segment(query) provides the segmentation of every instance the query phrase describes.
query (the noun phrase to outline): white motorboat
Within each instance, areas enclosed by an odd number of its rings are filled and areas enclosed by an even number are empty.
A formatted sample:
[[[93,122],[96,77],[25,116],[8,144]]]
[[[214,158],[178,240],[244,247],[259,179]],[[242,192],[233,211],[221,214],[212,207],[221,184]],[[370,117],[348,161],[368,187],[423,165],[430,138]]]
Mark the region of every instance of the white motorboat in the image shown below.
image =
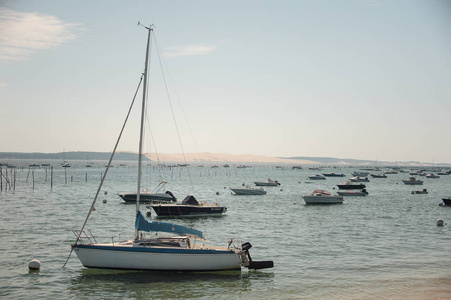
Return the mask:
[[[362,189],[361,191],[356,191],[350,190],[342,191],[344,190],[337,191],[337,194],[343,196],[366,196],[368,195],[368,191],[367,193],[366,189]]]
[[[281,184],[278,181],[270,179],[269,177],[265,182],[254,182],[255,185],[260,186],[278,186]]]
[[[94,268],[138,270],[192,271],[213,271],[239,269],[243,266],[253,269],[273,268],[273,261],[265,261],[257,262],[252,260],[248,251],[252,247],[250,243],[245,243],[235,246],[232,239],[225,247],[215,246],[207,246],[203,244],[196,244],[196,240],[205,238],[201,231],[171,223],[151,222],[144,217],[139,209],[140,197],[143,148],[144,121],[146,114],[146,104],[150,41],[153,28],[143,26],[148,30],[148,34],[144,72],[141,77],[143,88],[139,144],[136,209],[133,214],[135,221],[135,230],[133,238],[125,241],[121,240],[115,241],[111,238],[105,243],[98,242],[91,232],[85,228],[91,214],[95,209],[95,205],[111,164],[121,136],[128,119],[128,114],[101,181],[87,216],[80,230],[75,230],[76,240],[71,247],[85,267]]]
[[[355,176],[355,177],[350,178],[350,181],[353,182],[369,182],[369,179],[366,177]]]
[[[326,178],[326,177],[316,174],[318,175],[309,176],[308,179],[311,180],[325,180]]]
[[[369,174],[369,172],[356,171],[352,173],[353,176],[364,177],[368,176]]]
[[[253,188],[249,186],[245,186],[247,187],[239,187],[229,188],[233,191],[234,195],[265,195],[267,192],[262,188]]]
[[[313,193],[302,196],[306,204],[339,204],[343,202],[343,196],[339,195],[332,195],[328,192],[324,190],[314,190]]]
[[[384,174],[372,174],[370,175],[374,178],[386,178],[388,177]]]
[[[441,177],[432,173],[428,173],[430,174],[426,174],[425,177],[427,178],[436,179]]]
[[[415,177],[409,177],[409,179],[407,180],[402,180],[403,183],[407,185],[422,185],[424,181],[418,180],[417,181]]]

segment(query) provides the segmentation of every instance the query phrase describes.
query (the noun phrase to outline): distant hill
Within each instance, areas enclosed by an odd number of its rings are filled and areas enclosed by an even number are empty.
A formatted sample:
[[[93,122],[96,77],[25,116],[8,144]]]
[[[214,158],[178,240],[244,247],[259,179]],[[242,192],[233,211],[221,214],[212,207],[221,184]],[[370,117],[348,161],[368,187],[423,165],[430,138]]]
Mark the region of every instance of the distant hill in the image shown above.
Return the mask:
[[[96,152],[76,151],[78,152],[42,153],[33,153],[11,152],[0,152],[0,159],[4,160],[7,159],[37,159],[35,160],[44,159],[58,159],[62,161],[65,160],[109,160],[112,152]],[[114,157],[115,160],[133,161],[137,161],[138,157],[138,153],[122,152],[117,152]],[[146,160],[148,159],[144,158]]]

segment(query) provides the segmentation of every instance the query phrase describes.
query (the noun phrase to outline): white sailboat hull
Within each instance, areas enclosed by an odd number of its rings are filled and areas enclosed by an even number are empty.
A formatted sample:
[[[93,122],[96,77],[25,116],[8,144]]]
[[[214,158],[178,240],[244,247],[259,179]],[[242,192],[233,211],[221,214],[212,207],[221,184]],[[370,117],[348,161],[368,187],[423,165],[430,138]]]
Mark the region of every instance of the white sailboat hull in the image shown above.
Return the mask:
[[[238,253],[232,250],[173,249],[165,248],[145,248],[125,246],[101,245],[73,245],[74,250],[83,265],[90,268],[126,269],[131,270],[164,270],[169,271],[173,270],[180,271],[211,271],[241,269],[241,265]]]

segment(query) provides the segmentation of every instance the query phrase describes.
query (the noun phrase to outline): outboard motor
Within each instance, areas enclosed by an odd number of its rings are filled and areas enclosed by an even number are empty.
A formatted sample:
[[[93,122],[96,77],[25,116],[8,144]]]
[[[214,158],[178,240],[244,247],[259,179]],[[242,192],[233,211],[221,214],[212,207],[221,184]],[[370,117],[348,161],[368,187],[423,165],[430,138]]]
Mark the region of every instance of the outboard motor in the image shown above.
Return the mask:
[[[249,249],[253,246],[248,242],[246,242],[242,244],[242,249],[247,256],[249,261],[249,266],[248,264],[247,268],[252,269],[257,269],[272,268],[274,265],[273,261],[252,261],[252,259],[249,253]]]

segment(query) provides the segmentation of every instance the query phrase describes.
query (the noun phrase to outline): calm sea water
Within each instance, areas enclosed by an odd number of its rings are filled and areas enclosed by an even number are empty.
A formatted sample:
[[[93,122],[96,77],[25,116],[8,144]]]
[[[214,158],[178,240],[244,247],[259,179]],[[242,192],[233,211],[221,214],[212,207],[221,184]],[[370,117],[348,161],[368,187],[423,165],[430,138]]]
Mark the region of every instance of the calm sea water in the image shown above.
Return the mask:
[[[228,213],[222,217],[187,219],[177,219],[176,223],[196,228],[204,232],[213,244],[225,246],[231,237],[252,243],[251,255],[254,260],[274,260],[274,269],[199,273],[155,272],[140,272],[85,269],[74,253],[66,267],[62,268],[75,238],[71,230],[80,228],[87,214],[104,170],[104,161],[93,168],[73,167],[65,171],[54,162],[53,189],[50,188],[50,173],[41,168],[29,173],[27,168],[17,170],[15,191],[3,189],[0,193],[1,211],[0,242],[0,297],[20,299],[50,298],[69,299],[123,298],[136,299],[161,298],[219,298],[230,299],[247,298],[270,299],[424,299],[451,298],[451,208],[438,206],[443,196],[451,196],[451,176],[442,176],[438,179],[421,178],[426,182],[423,186],[405,186],[401,180],[409,178],[408,174],[389,175],[387,179],[371,179],[366,188],[370,195],[366,197],[346,197],[342,205],[318,206],[306,206],[300,196],[316,189],[332,191],[345,178],[329,178],[323,181],[306,182],[307,175],[321,174],[320,171],[294,170],[289,166],[281,168],[266,165],[243,169],[198,167],[163,169],[148,166],[144,172],[144,185],[151,189],[163,180],[169,181],[167,187],[181,200],[188,194],[194,193],[198,199],[219,203],[228,207]],[[132,238],[135,206],[123,204],[117,193],[136,190],[136,166],[112,167],[88,226],[99,239],[107,241]],[[269,177],[282,183],[281,187],[265,187],[268,192],[266,196],[232,196],[229,187],[265,180]],[[42,266],[40,272],[29,272],[28,263],[33,259],[40,259]],[[350,178],[353,168],[323,169],[321,172],[343,172]],[[430,194],[412,196],[411,191],[427,188]],[[437,218],[449,223],[441,228],[436,226]]]

